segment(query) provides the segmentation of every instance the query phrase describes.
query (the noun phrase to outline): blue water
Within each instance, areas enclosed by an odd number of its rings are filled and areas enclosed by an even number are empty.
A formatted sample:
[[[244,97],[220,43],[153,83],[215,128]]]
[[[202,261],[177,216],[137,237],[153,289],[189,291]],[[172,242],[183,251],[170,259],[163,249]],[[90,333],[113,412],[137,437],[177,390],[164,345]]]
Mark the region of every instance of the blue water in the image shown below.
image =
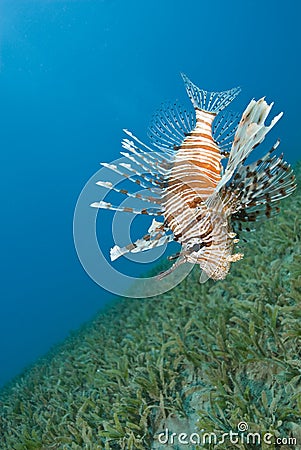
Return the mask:
[[[1,159],[1,262],[0,357],[0,383],[4,383],[95,314],[112,297],[92,281],[83,270],[77,258],[72,237],[72,217],[77,198],[84,184],[99,167],[99,161],[111,161],[118,157],[123,128],[128,127],[143,138],[152,113],[164,100],[185,99],[185,93],[179,73],[183,70],[198,86],[211,90],[223,90],[241,84],[243,91],[235,103],[235,108],[242,109],[252,97],[266,96],[269,101],[275,101],[275,113],[283,110],[285,115],[271,135],[271,139],[281,137],[281,147],[290,163],[300,158],[299,142],[300,114],[300,5],[298,1],[280,2],[270,1],[217,1],[213,2],[169,0],[138,1],[108,0],[57,1],[53,0],[2,0],[0,4],[0,137]]]

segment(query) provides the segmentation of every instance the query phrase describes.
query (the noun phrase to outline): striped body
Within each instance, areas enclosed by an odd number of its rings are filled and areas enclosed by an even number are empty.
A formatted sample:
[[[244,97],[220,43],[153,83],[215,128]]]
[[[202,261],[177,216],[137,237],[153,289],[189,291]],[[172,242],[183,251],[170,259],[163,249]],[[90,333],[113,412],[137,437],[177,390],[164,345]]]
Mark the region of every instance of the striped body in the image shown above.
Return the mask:
[[[222,156],[219,149],[212,136],[212,125],[215,115],[201,111],[196,111],[197,115],[196,126],[185,138],[181,146],[175,148],[176,152],[174,161],[168,181],[168,188],[163,202],[165,209],[165,216],[168,223],[177,237],[178,231],[174,218],[179,218],[183,210],[194,210],[212,194],[221,178],[221,160]]]
[[[193,104],[193,111],[187,111],[175,103],[160,108],[151,125],[149,135],[153,144],[160,152],[146,145],[128,131],[124,130],[129,137],[121,143],[127,152],[121,152],[128,162],[117,165],[103,163],[103,165],[144,189],[149,191],[150,195],[119,189],[109,181],[98,181],[98,185],[153,205],[143,208],[114,206],[106,201],[95,202],[90,206],[118,211],[157,216],[164,221],[154,219],[146,235],[125,247],[114,246],[111,250],[112,261],[129,252],[141,252],[175,240],[181,244],[181,251],[171,259],[177,259],[174,265],[160,277],[167,275],[183,262],[197,263],[205,274],[203,278],[223,279],[229,271],[231,262],[237,261],[244,256],[240,253],[232,253],[238,241],[236,234],[246,224],[264,217],[271,217],[278,212],[277,201],[291,194],[296,187],[295,178],[289,165],[273,154],[278,145],[278,141],[264,157],[246,166],[245,160],[255,147],[263,141],[265,136],[281,117],[282,113],[274,117],[267,127],[265,121],[273,104],[268,105],[264,99],[251,101],[242,115],[221,112],[233,101],[241,89],[235,88],[221,92],[209,92],[198,88],[186,76],[182,74],[188,96]],[[229,158],[224,172],[221,161],[224,157]]]
[[[182,253],[187,252],[187,261],[199,264],[211,277],[220,276],[216,262],[219,261],[223,271],[228,271],[229,264],[227,260],[231,254],[233,245],[232,240],[229,236],[230,227],[226,225],[226,218],[222,208],[214,212],[214,204],[210,210],[207,202],[209,197],[213,195],[217,185],[221,179],[221,164],[222,154],[212,135],[212,124],[215,118],[216,114],[196,109],[196,126],[185,138],[181,146],[175,148],[176,153],[174,162],[168,182],[168,187],[163,198],[164,214],[168,227],[173,231],[174,237],[182,246]],[[193,253],[189,250],[193,248]]]

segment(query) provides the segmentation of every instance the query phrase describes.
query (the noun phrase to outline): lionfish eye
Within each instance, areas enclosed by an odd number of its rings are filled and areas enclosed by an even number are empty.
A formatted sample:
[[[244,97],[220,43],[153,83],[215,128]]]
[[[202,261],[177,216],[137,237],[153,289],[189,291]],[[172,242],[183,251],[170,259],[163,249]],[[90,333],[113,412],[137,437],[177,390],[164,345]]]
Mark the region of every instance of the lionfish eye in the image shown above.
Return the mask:
[[[196,243],[198,244],[194,244],[191,248],[191,249],[193,252],[197,252],[206,245],[203,244],[205,243]]]

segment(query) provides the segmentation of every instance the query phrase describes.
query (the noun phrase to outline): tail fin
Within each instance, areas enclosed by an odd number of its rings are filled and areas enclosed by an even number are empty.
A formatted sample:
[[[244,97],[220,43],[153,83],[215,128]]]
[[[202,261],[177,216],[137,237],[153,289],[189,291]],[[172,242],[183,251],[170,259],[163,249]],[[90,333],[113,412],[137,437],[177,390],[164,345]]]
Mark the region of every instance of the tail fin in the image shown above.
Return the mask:
[[[190,81],[186,75],[182,73],[182,75],[187,93],[194,107],[214,114],[217,114],[229,105],[236,97],[241,91],[240,86],[226,91],[218,92],[210,92],[203,90],[199,88]]]

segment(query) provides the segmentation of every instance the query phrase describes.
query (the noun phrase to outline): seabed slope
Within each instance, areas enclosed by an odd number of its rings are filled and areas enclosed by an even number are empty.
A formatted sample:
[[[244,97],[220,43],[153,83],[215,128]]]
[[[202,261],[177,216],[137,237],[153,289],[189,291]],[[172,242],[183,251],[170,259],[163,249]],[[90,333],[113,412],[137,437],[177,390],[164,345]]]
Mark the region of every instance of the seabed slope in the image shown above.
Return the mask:
[[[199,271],[195,270],[178,286],[164,295],[143,300],[131,299],[118,299],[93,321],[71,337],[0,392],[0,450],[47,449],[89,450],[102,449],[196,449],[200,448],[239,449],[277,448],[282,449],[301,448],[301,226],[301,191],[299,187],[291,198],[286,199],[281,206],[281,212],[275,219],[261,223],[256,232],[248,235],[244,259],[232,265],[232,269],[225,281],[198,284]],[[168,445],[158,444],[158,433],[168,427],[171,432],[196,433],[206,432],[237,431],[237,424],[245,420],[251,432],[270,433],[277,437],[296,437],[298,445],[254,445],[241,441],[237,444]],[[295,168],[299,186],[301,182],[301,162]]]

